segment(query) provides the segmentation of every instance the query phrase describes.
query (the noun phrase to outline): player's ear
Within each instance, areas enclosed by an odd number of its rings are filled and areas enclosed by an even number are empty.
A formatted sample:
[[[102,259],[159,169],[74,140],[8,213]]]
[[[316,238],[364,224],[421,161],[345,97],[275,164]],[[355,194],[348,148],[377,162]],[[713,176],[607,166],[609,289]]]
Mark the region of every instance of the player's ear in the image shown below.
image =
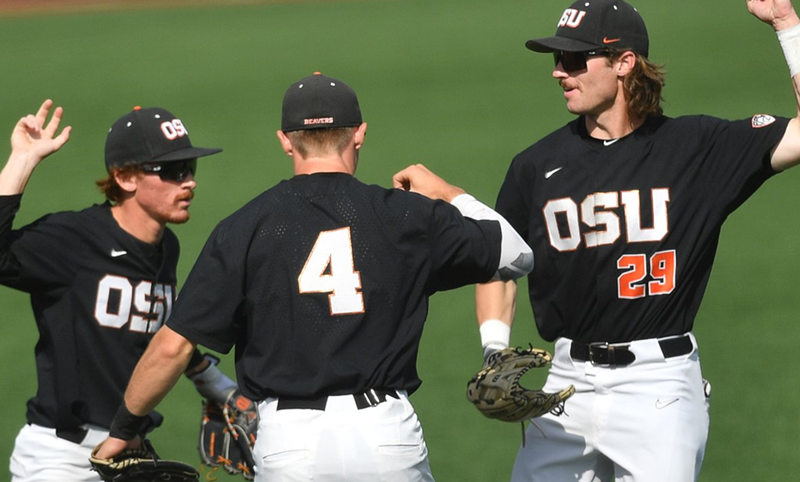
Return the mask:
[[[115,170],[112,172],[112,176],[119,187],[124,191],[131,193],[135,192],[138,186],[138,174],[134,172],[127,170],[124,171],[120,170]]]
[[[364,142],[367,129],[367,124],[363,121],[354,132],[354,141],[355,149],[357,150],[361,148]]]
[[[293,145],[291,141],[282,130],[277,130],[276,133],[283,150],[288,156],[292,157],[294,149]]]
[[[625,51],[616,60],[615,64],[617,71],[617,75],[621,77],[626,75],[633,70],[636,64],[636,54],[631,51]]]

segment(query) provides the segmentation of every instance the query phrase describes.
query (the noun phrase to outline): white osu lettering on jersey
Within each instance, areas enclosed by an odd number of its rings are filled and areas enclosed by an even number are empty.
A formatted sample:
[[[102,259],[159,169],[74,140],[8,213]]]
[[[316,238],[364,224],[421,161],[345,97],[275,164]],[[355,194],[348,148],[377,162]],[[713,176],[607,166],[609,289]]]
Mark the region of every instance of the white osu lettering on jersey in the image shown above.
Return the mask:
[[[670,193],[668,188],[655,188],[650,190],[652,209],[652,227],[643,227],[642,220],[640,190],[613,192],[602,192],[590,194],[579,205],[571,198],[560,198],[547,201],[543,213],[551,246],[561,252],[577,250],[583,240],[587,248],[591,248],[613,244],[621,237],[623,224],[618,211],[621,204],[627,243],[661,242],[669,232],[668,207]],[[653,253],[649,257],[644,254],[624,254],[617,260],[616,267],[620,272],[617,281],[617,296],[622,299],[634,299],[650,296],[671,294],[675,289],[678,257],[675,249]],[[591,229],[581,235],[580,222]]]
[[[126,277],[111,275],[105,275],[98,284],[94,315],[96,320],[101,326],[120,329],[130,322],[129,331],[148,333],[154,333],[170,315],[173,301],[173,286],[159,283],[154,286],[148,281],[141,281],[134,287],[131,281]],[[119,305],[114,309],[110,305],[113,292],[116,296]]]
[[[580,217],[577,203],[572,198],[561,198],[548,201],[543,210],[550,244],[559,251],[572,251],[578,248],[581,243],[580,222],[593,229],[583,234],[587,248],[613,244],[621,235],[621,222],[618,214],[613,211],[622,204],[628,242],[650,242],[662,240],[669,230],[667,206],[670,200],[669,188],[655,188],[651,191],[652,205],[652,227],[647,228],[642,226],[639,190],[595,193],[588,195],[580,204]],[[559,219],[565,220],[566,232],[562,232]]]
[[[161,124],[160,128],[165,137],[170,140],[173,140],[179,137],[182,137],[188,134],[188,132],[183,124],[181,120],[176,118],[170,121],[166,121]]]

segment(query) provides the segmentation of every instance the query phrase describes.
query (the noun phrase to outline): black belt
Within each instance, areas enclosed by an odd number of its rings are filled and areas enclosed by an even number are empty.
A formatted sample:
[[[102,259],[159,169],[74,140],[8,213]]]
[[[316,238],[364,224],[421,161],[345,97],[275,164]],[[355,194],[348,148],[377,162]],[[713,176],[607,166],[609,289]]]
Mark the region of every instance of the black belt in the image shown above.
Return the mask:
[[[56,429],[56,435],[57,437],[71,442],[76,444],[80,444],[85,438],[88,433],[88,430],[81,428],[73,428],[71,429]]]
[[[279,397],[278,400],[277,410],[298,409],[325,410],[329,396],[323,396],[310,399],[304,398]],[[360,393],[352,394],[356,406],[359,410],[377,405],[385,401],[387,396],[397,399],[400,397],[395,390],[372,389]]]
[[[622,344],[618,344],[610,345],[604,342],[594,343],[588,343],[572,342],[570,350],[570,354],[573,359],[585,361],[590,361],[595,365],[618,366],[625,366],[631,364],[635,359],[634,353],[629,349],[630,345]],[[665,358],[673,357],[688,354],[693,350],[693,344],[689,335],[685,335],[680,337],[660,339],[658,341],[662,352]]]

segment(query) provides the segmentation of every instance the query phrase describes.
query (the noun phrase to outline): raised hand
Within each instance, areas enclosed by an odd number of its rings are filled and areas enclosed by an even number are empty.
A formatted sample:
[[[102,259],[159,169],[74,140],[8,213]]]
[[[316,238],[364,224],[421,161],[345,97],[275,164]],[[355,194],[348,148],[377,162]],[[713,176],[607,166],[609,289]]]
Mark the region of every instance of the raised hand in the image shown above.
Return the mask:
[[[54,102],[48,98],[42,104],[35,115],[30,114],[20,119],[16,124],[12,132],[10,141],[12,150],[7,162],[0,174],[0,195],[10,195],[22,193],[33,171],[40,162],[46,157],[60,149],[69,139],[71,131],[71,126],[64,127],[61,133],[57,133],[63,114],[63,109],[57,106],[48,122],[48,118]]]
[[[37,162],[58,150],[69,140],[71,126],[65,127],[60,134],[56,135],[63,116],[63,107],[57,107],[49,121],[47,119],[53,104],[53,100],[47,99],[42,104],[35,115],[30,114],[20,119],[12,132],[11,139],[12,154],[27,155]]]
[[[771,24],[776,31],[785,29],[798,24],[798,18],[790,0],[746,0],[748,11],[757,18],[766,23]]]
[[[414,164],[400,171],[393,176],[393,187],[421,194],[433,199],[441,199],[448,202],[460,194],[464,194],[464,190],[448,183],[437,175],[421,164]]]

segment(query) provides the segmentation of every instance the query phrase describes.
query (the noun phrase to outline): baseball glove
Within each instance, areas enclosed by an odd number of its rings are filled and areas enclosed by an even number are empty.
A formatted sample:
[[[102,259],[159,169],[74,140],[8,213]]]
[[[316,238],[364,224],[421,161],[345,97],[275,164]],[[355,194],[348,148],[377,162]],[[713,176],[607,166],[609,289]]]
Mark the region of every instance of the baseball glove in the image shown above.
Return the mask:
[[[224,406],[220,406],[215,402],[204,399],[198,450],[203,463],[210,466],[220,466],[227,472],[231,474],[241,474],[247,480],[254,480],[254,462],[252,450],[255,443],[258,424],[258,412],[255,404],[237,389],[228,398]]]
[[[479,372],[471,378],[467,384],[467,397],[484,416],[509,422],[519,422],[551,412],[557,415],[563,413],[564,403],[575,391],[573,384],[558,393],[546,393],[541,390],[529,390],[520,385],[520,379],[528,370],[545,366],[551,361],[551,355],[547,351],[531,347],[527,349],[518,347],[503,349],[490,355]]]
[[[199,473],[191,466],[178,461],[163,460],[158,457],[149,441],[145,439],[140,449],[129,449],[112,458],[106,459],[97,458],[96,454],[102,444],[97,446],[93,451],[90,458],[92,469],[97,472],[105,482],[142,482],[165,481],[173,482],[192,481],[199,481]]]

